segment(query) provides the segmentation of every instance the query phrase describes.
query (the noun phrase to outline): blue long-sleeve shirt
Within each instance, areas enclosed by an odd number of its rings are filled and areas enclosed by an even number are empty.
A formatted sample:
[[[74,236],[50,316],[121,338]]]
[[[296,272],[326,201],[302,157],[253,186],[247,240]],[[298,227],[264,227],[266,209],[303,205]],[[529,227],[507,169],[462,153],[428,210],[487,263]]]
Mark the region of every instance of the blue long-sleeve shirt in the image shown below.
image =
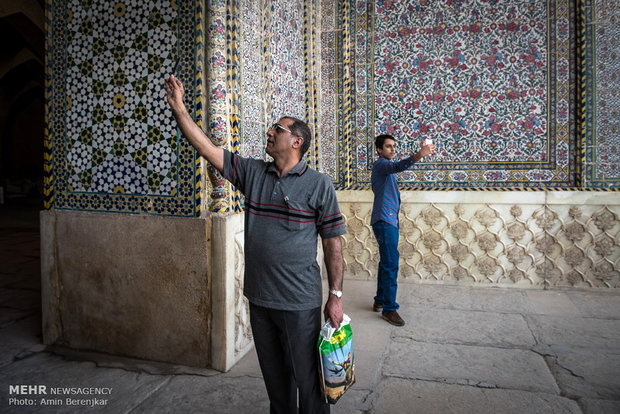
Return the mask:
[[[373,165],[371,180],[372,190],[374,194],[374,200],[371,221],[371,225],[379,221],[384,221],[398,228],[398,215],[401,201],[396,174],[409,168],[416,162],[412,157],[408,157],[400,161],[396,162],[380,157]]]

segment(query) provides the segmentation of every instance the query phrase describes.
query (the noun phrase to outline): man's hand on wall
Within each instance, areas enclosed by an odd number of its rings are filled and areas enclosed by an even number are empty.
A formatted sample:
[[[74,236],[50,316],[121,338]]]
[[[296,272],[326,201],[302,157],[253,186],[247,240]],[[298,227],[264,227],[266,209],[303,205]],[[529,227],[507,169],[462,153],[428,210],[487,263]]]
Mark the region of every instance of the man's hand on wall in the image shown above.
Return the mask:
[[[184,100],[184,93],[185,93],[183,85],[180,80],[175,77],[171,74],[165,82],[166,99],[171,108],[174,112],[179,112],[185,109]]]

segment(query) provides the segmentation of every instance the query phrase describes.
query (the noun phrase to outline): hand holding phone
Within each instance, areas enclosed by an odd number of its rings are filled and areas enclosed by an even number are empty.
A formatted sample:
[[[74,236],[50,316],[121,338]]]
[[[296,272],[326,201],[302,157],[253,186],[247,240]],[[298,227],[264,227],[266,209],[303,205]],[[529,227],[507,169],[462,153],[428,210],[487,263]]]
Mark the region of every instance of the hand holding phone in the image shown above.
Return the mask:
[[[433,144],[433,140],[428,138],[424,138],[422,141],[422,144],[419,152],[418,153],[417,159],[419,159],[432,155],[435,149],[435,147]]]

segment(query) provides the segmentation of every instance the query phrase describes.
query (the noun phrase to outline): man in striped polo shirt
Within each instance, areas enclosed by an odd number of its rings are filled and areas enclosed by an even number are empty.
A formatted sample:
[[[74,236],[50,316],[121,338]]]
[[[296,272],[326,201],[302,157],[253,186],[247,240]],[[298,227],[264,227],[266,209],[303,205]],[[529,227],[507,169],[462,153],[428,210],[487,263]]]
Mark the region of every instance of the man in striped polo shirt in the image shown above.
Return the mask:
[[[311,132],[304,122],[291,117],[283,117],[268,129],[266,152],[273,158],[273,162],[241,157],[214,145],[190,117],[183,102],[184,91],[181,82],[171,75],[165,83],[168,103],[182,132],[195,149],[245,195],[245,269],[244,292],[250,303],[250,319],[259,362],[270,400],[272,413],[297,413],[297,406],[303,413],[328,413],[329,407],[322,395],[319,382],[317,340],[321,324],[322,286],[319,266],[316,260],[318,235],[321,236],[330,291],[323,314],[335,327],[341,323],[343,314],[342,293],[343,265],[340,236],[346,232],[343,219],[339,209],[334,188],[329,177],[308,167],[303,157],[311,142]]]

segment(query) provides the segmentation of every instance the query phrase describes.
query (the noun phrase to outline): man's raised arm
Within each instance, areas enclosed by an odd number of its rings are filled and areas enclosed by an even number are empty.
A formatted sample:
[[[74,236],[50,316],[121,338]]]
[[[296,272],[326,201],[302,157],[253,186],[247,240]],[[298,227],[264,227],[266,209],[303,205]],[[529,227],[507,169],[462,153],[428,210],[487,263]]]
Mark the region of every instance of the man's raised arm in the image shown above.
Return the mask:
[[[222,149],[214,145],[190,116],[184,103],[184,88],[182,84],[173,74],[165,82],[166,98],[178,125],[182,133],[199,154],[215,167],[221,173],[223,173],[224,157],[224,153]]]

